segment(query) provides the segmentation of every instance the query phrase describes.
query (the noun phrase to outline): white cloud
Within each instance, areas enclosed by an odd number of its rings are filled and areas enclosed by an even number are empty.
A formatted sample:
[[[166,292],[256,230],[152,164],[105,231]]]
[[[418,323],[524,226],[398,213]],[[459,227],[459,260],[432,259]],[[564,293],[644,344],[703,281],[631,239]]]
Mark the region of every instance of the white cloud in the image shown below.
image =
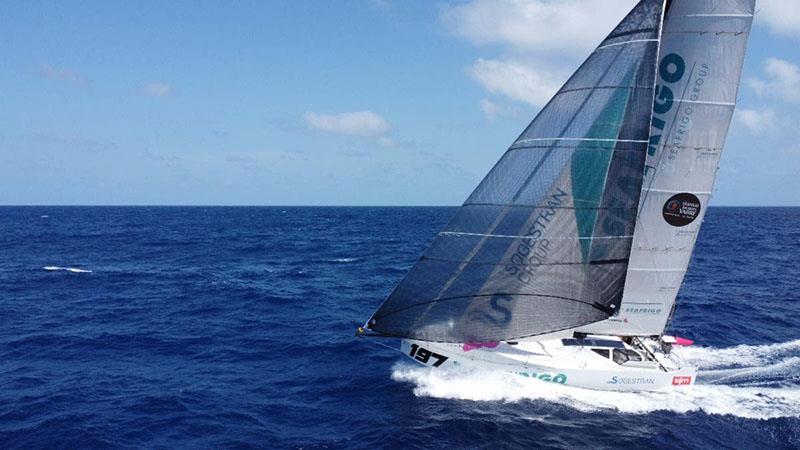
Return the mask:
[[[60,68],[56,68],[48,64],[43,64],[40,69],[42,75],[49,79],[64,81],[83,87],[87,86],[87,80],[81,75],[71,70]]]
[[[484,115],[487,120],[491,121],[498,117],[502,112],[502,108],[495,103],[487,99],[482,99],[479,103],[482,111]]]
[[[371,111],[346,112],[337,114],[321,114],[308,111],[303,116],[307,126],[311,129],[332,133],[354,136],[371,137],[380,137],[385,135],[391,131],[392,127],[383,117],[376,113]],[[387,141],[383,141],[381,145],[385,145]]]
[[[538,53],[547,52],[558,53],[566,51],[581,54],[586,53],[599,43],[635,4],[637,0],[593,0],[590,7],[585,0],[474,0],[444,10],[442,21],[451,32],[476,44],[498,44],[519,50]]]
[[[480,58],[468,68],[468,72],[472,78],[479,82],[487,91],[491,93],[504,95],[512,99],[524,102],[537,107],[545,104],[558,89],[565,77],[562,73],[546,70],[514,60],[489,60]]]
[[[776,128],[776,113],[771,109],[753,109],[737,108],[735,115],[736,122],[752,133],[756,135],[771,131]]]
[[[758,0],[757,7],[756,22],[765,24],[774,33],[796,38],[800,36],[800,9],[797,0]]]
[[[172,93],[172,89],[170,85],[164,83],[158,82],[152,82],[144,85],[141,90],[142,94],[153,97],[164,97],[168,96]]]
[[[392,7],[392,3],[388,0],[368,0],[368,4],[375,8],[379,9],[384,10],[388,9]]]
[[[579,63],[625,16],[635,4],[637,0],[593,0],[590,8],[585,0],[472,0],[445,9],[440,17],[444,25],[451,33],[477,45],[491,45],[500,54],[476,59],[467,69],[467,73],[489,92],[537,107],[543,106],[551,97]],[[490,104],[481,103],[481,108],[487,118],[497,117],[497,111],[492,112]]]
[[[800,67],[788,61],[776,58],[768,58],[764,64],[764,71],[766,75],[766,79],[762,79],[752,78],[747,80],[747,84],[760,95],[774,97],[793,102],[800,102]]]
[[[397,145],[397,141],[391,138],[384,136],[382,136],[377,139],[378,144],[385,147],[393,147]]]

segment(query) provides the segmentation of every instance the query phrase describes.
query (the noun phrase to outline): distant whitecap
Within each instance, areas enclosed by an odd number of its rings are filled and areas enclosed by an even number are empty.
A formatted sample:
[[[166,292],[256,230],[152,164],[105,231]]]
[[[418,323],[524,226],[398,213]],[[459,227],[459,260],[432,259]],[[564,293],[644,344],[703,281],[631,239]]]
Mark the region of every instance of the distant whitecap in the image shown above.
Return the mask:
[[[72,267],[49,266],[45,266],[41,269],[48,271],[65,271],[73,273],[91,273],[91,270]]]

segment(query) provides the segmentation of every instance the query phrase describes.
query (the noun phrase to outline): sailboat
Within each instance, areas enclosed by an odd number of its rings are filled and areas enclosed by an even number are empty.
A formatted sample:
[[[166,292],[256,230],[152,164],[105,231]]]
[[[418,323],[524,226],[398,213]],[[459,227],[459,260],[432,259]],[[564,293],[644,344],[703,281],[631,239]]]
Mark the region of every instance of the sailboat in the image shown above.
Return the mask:
[[[382,304],[357,332],[356,336],[400,339],[399,349],[411,359],[434,370],[458,366],[514,373],[536,382],[562,384],[592,389],[632,391],[686,388],[696,382],[696,369],[685,362],[675,347],[692,341],[665,334],[707,207],[734,109],[756,0],[641,0],[601,43],[522,132]]]

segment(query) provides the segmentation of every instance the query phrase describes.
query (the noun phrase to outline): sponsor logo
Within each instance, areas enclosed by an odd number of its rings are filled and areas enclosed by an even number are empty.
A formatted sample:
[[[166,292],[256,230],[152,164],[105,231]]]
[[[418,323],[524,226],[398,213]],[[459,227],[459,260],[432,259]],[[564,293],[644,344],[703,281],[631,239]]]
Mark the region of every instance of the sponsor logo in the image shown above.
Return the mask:
[[[542,373],[538,374],[534,372],[518,372],[519,375],[530,378],[534,378],[542,381],[563,384],[567,384],[567,377],[565,374],[561,373],[554,375],[547,373]]]
[[[686,64],[683,58],[679,54],[671,53],[663,57],[658,68],[659,77],[662,82],[657,85],[655,89],[655,100],[653,108],[652,129],[648,151],[648,155],[654,156],[660,143],[667,124],[665,119],[667,115],[674,106],[674,100],[675,96],[673,90],[668,86],[678,82],[682,79],[686,71]]]
[[[672,385],[676,386],[685,385],[690,385],[691,383],[692,377],[690,376],[674,376],[672,380]]]
[[[632,306],[624,308],[623,312],[628,314],[649,315],[657,315],[661,313],[663,309],[659,307],[635,307]]]
[[[643,377],[622,377],[614,376],[606,383],[613,385],[646,385],[644,384],[650,385],[655,384],[655,379],[651,378]]]
[[[693,222],[701,212],[701,203],[696,195],[689,193],[679,193],[669,198],[663,206],[662,213],[664,220],[669,224],[676,227],[683,227]]]
[[[510,275],[515,276],[521,283],[530,284],[533,280],[535,270],[538,266],[546,261],[550,248],[551,243],[547,238],[543,237],[547,227],[556,215],[559,207],[563,205],[568,197],[568,193],[559,188],[547,201],[547,208],[543,209],[525,232],[526,237],[518,241],[518,245],[510,259],[511,263],[504,268]]]

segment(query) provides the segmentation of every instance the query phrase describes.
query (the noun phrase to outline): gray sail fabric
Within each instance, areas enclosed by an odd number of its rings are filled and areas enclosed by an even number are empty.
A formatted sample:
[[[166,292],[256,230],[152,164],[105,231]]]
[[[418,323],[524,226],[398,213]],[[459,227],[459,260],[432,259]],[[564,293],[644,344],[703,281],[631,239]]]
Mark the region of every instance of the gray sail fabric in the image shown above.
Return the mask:
[[[507,340],[572,328],[606,319],[615,312],[621,301],[641,187],[654,92],[655,69],[662,9],[662,0],[642,0],[555,95],[498,162],[366,325],[370,330],[385,335],[443,342],[468,342]]]
[[[665,16],[660,51],[656,98],[641,201],[623,299],[618,316],[580,330],[584,332],[619,335],[659,335],[664,332],[689,263],[711,194],[730,122],[733,114],[755,7],[755,0],[671,0]]]

